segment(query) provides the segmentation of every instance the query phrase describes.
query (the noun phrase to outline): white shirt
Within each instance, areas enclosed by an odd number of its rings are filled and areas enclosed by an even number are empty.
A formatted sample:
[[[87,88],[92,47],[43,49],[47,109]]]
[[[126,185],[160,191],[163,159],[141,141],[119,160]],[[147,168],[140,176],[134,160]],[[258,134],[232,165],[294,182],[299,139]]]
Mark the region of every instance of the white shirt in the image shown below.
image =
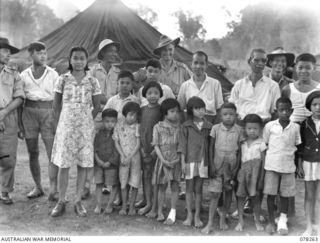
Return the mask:
[[[43,74],[39,79],[35,79],[32,72],[32,68],[30,67],[25,70],[21,73],[21,77],[23,84],[23,88],[27,99],[35,101],[52,101],[54,97],[54,88],[57,80],[59,76],[57,72],[53,69],[48,66],[46,66],[46,68]]]
[[[266,145],[263,140],[262,138],[258,138],[250,144],[250,147],[247,142],[248,141],[244,141],[241,146],[241,159],[242,163],[255,159],[261,159],[261,153],[267,149]]]
[[[163,95],[158,101],[159,105],[160,104],[166,99],[169,98],[173,98],[175,99],[173,92],[169,86],[159,83],[163,91]],[[144,87],[141,87],[139,90],[139,95],[141,106],[141,107],[147,105],[148,105],[148,100],[144,97],[142,95],[142,91]]]
[[[184,110],[188,101],[191,97],[196,96],[200,98],[205,102],[206,106],[206,115],[216,115],[216,111],[222,106],[223,102],[223,98],[221,85],[219,81],[215,79],[210,77],[206,73],[206,78],[202,85],[199,89],[195,83],[193,77],[182,84],[179,91],[178,98],[177,98],[180,104],[182,110]]]
[[[267,123],[264,129],[263,137],[264,141],[268,146],[265,162],[265,169],[277,172],[284,173],[294,173],[296,168],[294,162],[296,147],[298,145],[301,143],[300,131],[300,127],[297,123],[290,122],[288,126],[284,130],[278,120],[274,120]]]
[[[264,75],[256,84],[253,88],[252,81],[247,77],[237,81],[231,91],[231,95],[228,101],[235,104],[237,108],[237,111],[240,117],[240,119],[244,119],[246,115],[251,113],[259,115],[263,119],[269,119],[276,108],[276,102],[280,95],[280,91],[279,86],[276,82],[269,78]]]

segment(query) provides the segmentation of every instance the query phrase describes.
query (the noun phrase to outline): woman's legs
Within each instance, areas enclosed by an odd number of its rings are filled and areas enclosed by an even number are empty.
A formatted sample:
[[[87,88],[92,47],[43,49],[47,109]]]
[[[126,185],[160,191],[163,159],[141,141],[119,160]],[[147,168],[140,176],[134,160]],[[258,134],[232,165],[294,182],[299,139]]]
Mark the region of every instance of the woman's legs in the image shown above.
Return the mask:
[[[75,202],[81,202],[81,196],[84,189],[85,184],[86,180],[87,168],[81,167],[82,166],[77,166],[77,179],[76,194],[76,198]]]
[[[70,168],[59,168],[58,176],[59,194],[59,201],[65,201],[67,188],[68,187],[69,171]]]

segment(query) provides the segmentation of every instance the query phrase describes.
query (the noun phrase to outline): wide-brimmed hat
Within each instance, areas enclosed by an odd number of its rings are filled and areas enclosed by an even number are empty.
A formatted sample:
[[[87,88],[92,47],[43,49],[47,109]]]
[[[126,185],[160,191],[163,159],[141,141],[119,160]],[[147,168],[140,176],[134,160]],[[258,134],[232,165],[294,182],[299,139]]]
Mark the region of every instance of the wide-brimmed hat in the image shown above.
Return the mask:
[[[285,56],[286,58],[287,63],[287,67],[290,67],[294,65],[295,54],[287,52],[281,47],[277,47],[279,48],[274,49],[271,53],[267,55],[268,60],[267,65],[268,67],[272,67],[270,65],[270,61],[272,61],[275,56]]]
[[[172,44],[176,47],[179,43],[180,42],[180,38],[177,38],[173,40],[168,37],[169,36],[163,35],[162,35],[159,40],[158,46],[154,49],[153,53],[156,55],[160,55],[160,50],[164,47],[170,44]]]
[[[9,44],[9,42],[7,38],[0,37],[0,48],[6,48],[10,50],[11,54],[14,54],[19,52],[19,49]]]
[[[104,40],[100,42],[99,46],[98,59],[100,59],[101,61],[102,57],[102,50],[108,46],[112,45],[116,46],[119,51],[120,49],[120,42],[117,42],[110,39],[104,39]]]

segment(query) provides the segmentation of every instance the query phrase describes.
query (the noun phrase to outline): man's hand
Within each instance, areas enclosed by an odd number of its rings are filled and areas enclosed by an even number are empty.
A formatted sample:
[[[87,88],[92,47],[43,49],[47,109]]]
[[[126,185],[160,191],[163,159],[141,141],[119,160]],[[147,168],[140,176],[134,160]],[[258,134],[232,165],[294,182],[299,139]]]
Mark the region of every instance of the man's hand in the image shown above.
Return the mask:
[[[2,109],[1,111],[0,109],[0,122],[3,122],[4,119],[7,115],[6,111],[4,110],[6,109]]]
[[[3,121],[0,121],[0,132],[4,131],[5,129],[5,125]]]
[[[305,174],[302,166],[298,166],[297,173],[297,174],[299,178],[304,178]]]

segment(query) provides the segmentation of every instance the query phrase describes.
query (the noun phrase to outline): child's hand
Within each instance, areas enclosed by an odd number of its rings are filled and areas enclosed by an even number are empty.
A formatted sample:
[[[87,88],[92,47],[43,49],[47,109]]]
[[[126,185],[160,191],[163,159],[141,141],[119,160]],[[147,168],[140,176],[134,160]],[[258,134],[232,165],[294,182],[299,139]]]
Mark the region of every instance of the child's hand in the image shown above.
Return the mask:
[[[109,168],[111,165],[111,163],[107,161],[107,162],[104,163],[104,168]]]
[[[299,166],[297,170],[297,174],[299,178],[304,178],[305,174],[302,166]]]
[[[185,162],[181,162],[181,167],[182,175],[185,175],[186,171],[186,163]]]

